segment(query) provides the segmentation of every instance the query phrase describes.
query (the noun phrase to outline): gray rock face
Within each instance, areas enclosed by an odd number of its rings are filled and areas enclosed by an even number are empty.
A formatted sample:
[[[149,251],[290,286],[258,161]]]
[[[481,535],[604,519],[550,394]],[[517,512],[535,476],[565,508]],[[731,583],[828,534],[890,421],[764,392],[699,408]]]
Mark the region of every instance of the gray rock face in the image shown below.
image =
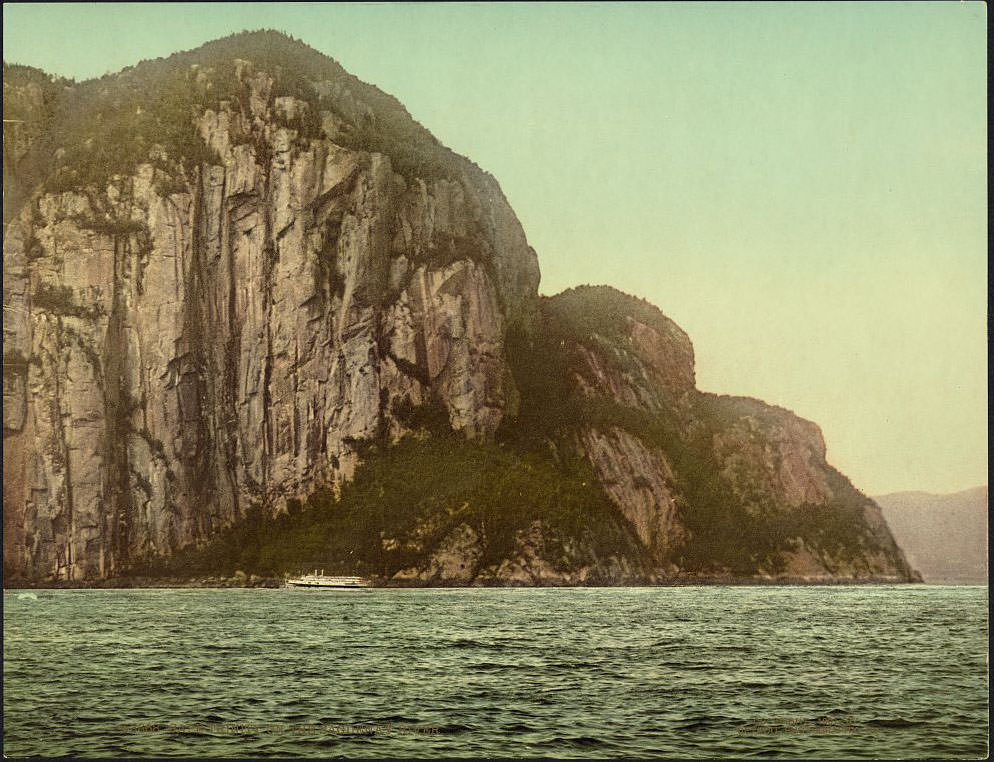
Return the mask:
[[[653,561],[660,564],[682,537],[683,533],[677,514],[673,473],[663,453],[648,446],[635,436],[621,429],[613,428],[606,433],[590,427],[583,432],[580,447],[594,467],[595,473],[610,498],[636,530],[637,536]]]
[[[253,502],[280,510],[286,500],[350,478],[357,464],[356,445],[384,431],[397,438],[407,430],[398,409],[431,401],[445,405],[452,426],[470,437],[491,437],[515,396],[502,345],[507,322],[526,319],[538,287],[538,264],[519,224],[492,180],[468,164],[460,178],[426,180],[401,177],[385,155],[345,149],[328,140],[302,140],[294,129],[279,125],[310,106],[291,97],[272,97],[272,80],[246,63],[238,72],[251,91],[248,111],[229,105],[202,115],[198,132],[220,159],[164,189],[162,171],[148,164],[100,189],[41,196],[23,209],[5,238],[4,333],[5,564],[32,578],[91,579],[112,576],[132,559],[198,542],[239,519]]]
[[[580,430],[576,447],[591,464],[605,492],[634,529],[654,578],[683,573],[676,557],[683,543],[694,536],[688,521],[706,499],[701,483],[721,484],[719,515],[712,518],[707,531],[745,521],[741,514],[773,516],[766,527],[778,526],[793,541],[784,549],[782,568],[770,568],[758,561],[750,575],[760,578],[817,581],[853,579],[908,581],[917,579],[880,516],[880,509],[826,463],[826,443],[818,426],[786,410],[750,398],[720,397],[699,392],[694,385],[694,351],[686,334],[660,313],[647,322],[626,316],[619,335],[593,334],[566,344],[573,359],[575,389],[594,405],[615,410],[605,424],[589,425]],[[802,536],[817,521],[848,523],[854,535],[834,545],[806,543]],[[606,298],[604,287],[586,288],[591,309]],[[713,576],[736,576],[718,563],[712,569]],[[624,428],[633,416],[648,428]],[[668,421],[669,433],[661,437],[658,424]],[[575,299],[585,291],[580,289],[566,298]],[[631,310],[644,309],[630,299]]]
[[[776,409],[753,400],[738,400],[745,415],[714,436],[715,457],[722,465],[722,474],[739,494],[758,485],[764,493],[776,494],[785,505],[795,507],[805,504],[825,504],[832,496],[825,474],[819,465],[825,461],[826,449],[823,436],[818,426],[786,411]]]

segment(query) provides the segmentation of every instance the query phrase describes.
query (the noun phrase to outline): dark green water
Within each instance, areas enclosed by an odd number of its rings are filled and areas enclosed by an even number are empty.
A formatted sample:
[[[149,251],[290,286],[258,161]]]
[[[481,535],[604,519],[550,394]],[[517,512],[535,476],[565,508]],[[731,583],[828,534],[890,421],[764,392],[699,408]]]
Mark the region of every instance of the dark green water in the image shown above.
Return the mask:
[[[987,587],[742,587],[312,591],[274,590],[73,590],[4,593],[4,753],[9,756],[404,756],[700,757],[779,756],[817,758],[983,757],[988,750]]]

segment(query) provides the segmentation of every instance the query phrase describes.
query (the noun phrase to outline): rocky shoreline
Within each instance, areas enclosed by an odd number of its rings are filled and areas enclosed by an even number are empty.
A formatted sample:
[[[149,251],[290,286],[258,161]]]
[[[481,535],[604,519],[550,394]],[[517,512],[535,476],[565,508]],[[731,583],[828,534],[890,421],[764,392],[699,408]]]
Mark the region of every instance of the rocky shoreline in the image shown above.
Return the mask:
[[[540,584],[528,584],[518,581],[490,580],[468,583],[463,580],[438,580],[426,581],[373,579],[371,587],[376,589],[500,588],[522,588],[539,587],[562,588],[585,587],[675,587],[698,586],[824,586],[922,584],[922,579],[909,581],[895,577],[880,576],[861,578],[792,578],[701,576],[686,575],[681,577],[650,579],[635,579],[619,582],[556,583],[547,581]],[[4,590],[33,589],[165,589],[188,588],[192,589],[281,588],[286,584],[284,578],[264,577],[253,575],[238,575],[231,577],[171,578],[129,578],[86,581],[48,580],[35,581],[27,580],[4,581]]]

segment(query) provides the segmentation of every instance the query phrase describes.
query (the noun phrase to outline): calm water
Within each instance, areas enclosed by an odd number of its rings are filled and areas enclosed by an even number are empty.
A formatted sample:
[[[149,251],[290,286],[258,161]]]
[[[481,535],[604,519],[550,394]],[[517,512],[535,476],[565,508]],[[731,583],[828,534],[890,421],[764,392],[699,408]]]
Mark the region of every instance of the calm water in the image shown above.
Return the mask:
[[[650,757],[779,756],[821,758],[983,757],[987,749],[987,587],[720,587],[607,589],[511,589],[316,591],[274,590],[71,590],[4,593],[4,753],[9,756],[455,756]]]

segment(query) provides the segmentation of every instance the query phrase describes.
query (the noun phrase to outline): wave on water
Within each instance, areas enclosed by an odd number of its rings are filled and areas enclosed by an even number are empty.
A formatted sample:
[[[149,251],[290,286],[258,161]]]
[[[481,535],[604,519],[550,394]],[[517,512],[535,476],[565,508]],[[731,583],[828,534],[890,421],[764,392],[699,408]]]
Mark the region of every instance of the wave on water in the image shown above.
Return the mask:
[[[604,757],[983,758],[988,750],[987,587],[775,588],[645,589],[406,591],[402,607],[391,590],[366,590],[362,600],[215,591],[45,591],[45,605],[9,605],[4,615],[4,751],[8,756],[213,757],[266,756],[317,757]]]

